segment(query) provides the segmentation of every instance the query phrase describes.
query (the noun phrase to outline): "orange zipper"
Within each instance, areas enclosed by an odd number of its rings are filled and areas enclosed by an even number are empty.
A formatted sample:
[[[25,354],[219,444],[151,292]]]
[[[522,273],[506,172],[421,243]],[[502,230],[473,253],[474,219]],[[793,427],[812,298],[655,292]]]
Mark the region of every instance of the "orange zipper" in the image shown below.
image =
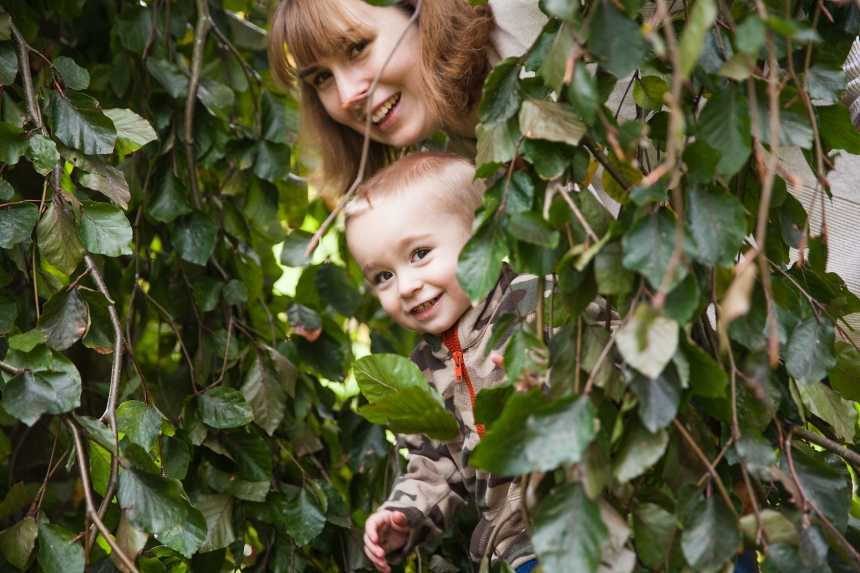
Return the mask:
[[[468,371],[465,365],[464,358],[458,335],[458,325],[456,322],[453,326],[442,334],[442,339],[447,349],[451,352],[455,368],[455,379],[457,383],[465,382],[468,388],[474,415],[475,393]],[[476,429],[480,440],[483,436],[484,430],[483,424],[476,424]]]

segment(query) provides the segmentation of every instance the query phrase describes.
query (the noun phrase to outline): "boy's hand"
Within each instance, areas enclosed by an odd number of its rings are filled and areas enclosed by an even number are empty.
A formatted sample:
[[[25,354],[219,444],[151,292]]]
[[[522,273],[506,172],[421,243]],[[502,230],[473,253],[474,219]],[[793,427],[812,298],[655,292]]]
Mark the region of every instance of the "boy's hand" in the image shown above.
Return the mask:
[[[411,530],[405,515],[398,511],[382,510],[376,512],[369,517],[365,523],[364,548],[366,554],[377,569],[384,573],[390,573],[391,569],[385,557],[387,553],[400,549],[405,545]]]

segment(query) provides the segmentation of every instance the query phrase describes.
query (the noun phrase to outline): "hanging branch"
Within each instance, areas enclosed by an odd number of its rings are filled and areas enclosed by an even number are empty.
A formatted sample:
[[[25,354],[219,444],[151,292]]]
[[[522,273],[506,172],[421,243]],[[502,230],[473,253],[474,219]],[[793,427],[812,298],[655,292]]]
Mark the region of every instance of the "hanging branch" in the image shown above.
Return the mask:
[[[184,123],[186,160],[189,177],[189,184],[194,204],[198,211],[202,209],[195,163],[194,138],[193,122],[196,99],[202,72],[202,65],[207,36],[212,26],[212,21],[208,6],[207,0],[197,0],[198,20],[195,35],[191,68],[191,75],[185,107]]]
[[[629,191],[632,186],[614,163],[613,165],[597,146],[595,142],[587,135],[584,135],[581,142],[589,151],[596,160],[603,166],[605,171],[611,175],[622,187],[625,191]]]
[[[73,435],[77,457],[77,462],[81,476],[82,484],[85,500],[87,517],[91,520],[119,558],[131,573],[139,573],[133,562],[120,547],[107,528],[96,510],[90,485],[90,479],[88,465],[88,460],[80,431],[71,419],[63,416]]]
[[[371,120],[372,114],[366,108],[365,113],[366,117],[363,146],[357,176],[353,183],[339,203],[312,237],[304,255],[310,256],[329,227],[362,182],[364,178],[366,165],[369,152]],[[413,24],[418,20],[423,4],[423,0],[418,0],[415,10],[376,75],[368,91],[364,96],[365,108],[372,101],[372,97],[382,74],[402,41]]]
[[[860,471],[860,454],[852,451],[834,441],[827,438],[819,434],[805,429],[799,426],[791,426],[792,434],[813,443],[825,448],[835,453],[847,461],[855,467],[855,471]]]
[[[29,61],[29,52],[33,50],[24,39],[22,35],[13,22],[10,21],[10,29],[18,50],[19,67],[22,77],[22,82],[25,94],[26,107],[29,118],[36,128],[43,136],[48,137],[48,132],[44,125],[40,108],[38,104],[32,82],[32,76]],[[0,12],[4,12],[3,8],[0,6]]]
[[[27,369],[19,368],[0,360],[0,370],[3,370],[11,374],[16,375],[23,373],[27,371]]]

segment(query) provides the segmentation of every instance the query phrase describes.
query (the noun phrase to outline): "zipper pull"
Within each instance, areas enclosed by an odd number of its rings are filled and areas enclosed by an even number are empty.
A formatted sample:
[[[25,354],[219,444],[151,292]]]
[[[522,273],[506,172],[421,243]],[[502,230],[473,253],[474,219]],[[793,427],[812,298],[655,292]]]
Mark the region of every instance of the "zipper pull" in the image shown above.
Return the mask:
[[[452,354],[455,366],[455,376],[456,382],[462,382],[464,379],[464,361],[462,352],[458,351],[454,351]]]

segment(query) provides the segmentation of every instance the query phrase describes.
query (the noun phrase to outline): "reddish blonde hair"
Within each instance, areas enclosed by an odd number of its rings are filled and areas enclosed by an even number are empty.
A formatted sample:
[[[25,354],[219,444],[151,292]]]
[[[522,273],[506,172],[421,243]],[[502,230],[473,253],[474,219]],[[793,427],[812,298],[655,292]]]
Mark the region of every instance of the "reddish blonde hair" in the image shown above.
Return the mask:
[[[340,0],[281,0],[271,22],[268,46],[270,66],[275,80],[282,89],[299,92],[302,143],[320,158],[320,167],[311,177],[311,182],[328,197],[342,195],[357,175],[364,135],[333,120],[325,110],[312,86],[296,79],[296,63],[311,62],[334,52],[343,45],[344,35],[355,36],[346,39],[352,41],[367,37],[367,30],[342,7]],[[431,114],[444,127],[458,124],[468,118],[480,99],[483,82],[490,70],[489,53],[494,22],[489,4],[471,8],[466,0],[424,0],[418,22],[420,72]],[[371,175],[395,158],[399,150],[371,140],[366,175]],[[413,13],[418,0],[400,0],[395,7]]]
[[[483,203],[484,183],[480,180],[475,180],[475,167],[471,162],[456,154],[430,151],[418,151],[410,154],[382,169],[360,187],[356,195],[344,208],[345,225],[348,229],[351,222],[373,207],[373,202],[392,197],[413,196],[425,206],[428,199],[434,205],[459,218],[463,223],[466,233],[470,235],[475,210]],[[422,190],[416,190],[421,185]]]

